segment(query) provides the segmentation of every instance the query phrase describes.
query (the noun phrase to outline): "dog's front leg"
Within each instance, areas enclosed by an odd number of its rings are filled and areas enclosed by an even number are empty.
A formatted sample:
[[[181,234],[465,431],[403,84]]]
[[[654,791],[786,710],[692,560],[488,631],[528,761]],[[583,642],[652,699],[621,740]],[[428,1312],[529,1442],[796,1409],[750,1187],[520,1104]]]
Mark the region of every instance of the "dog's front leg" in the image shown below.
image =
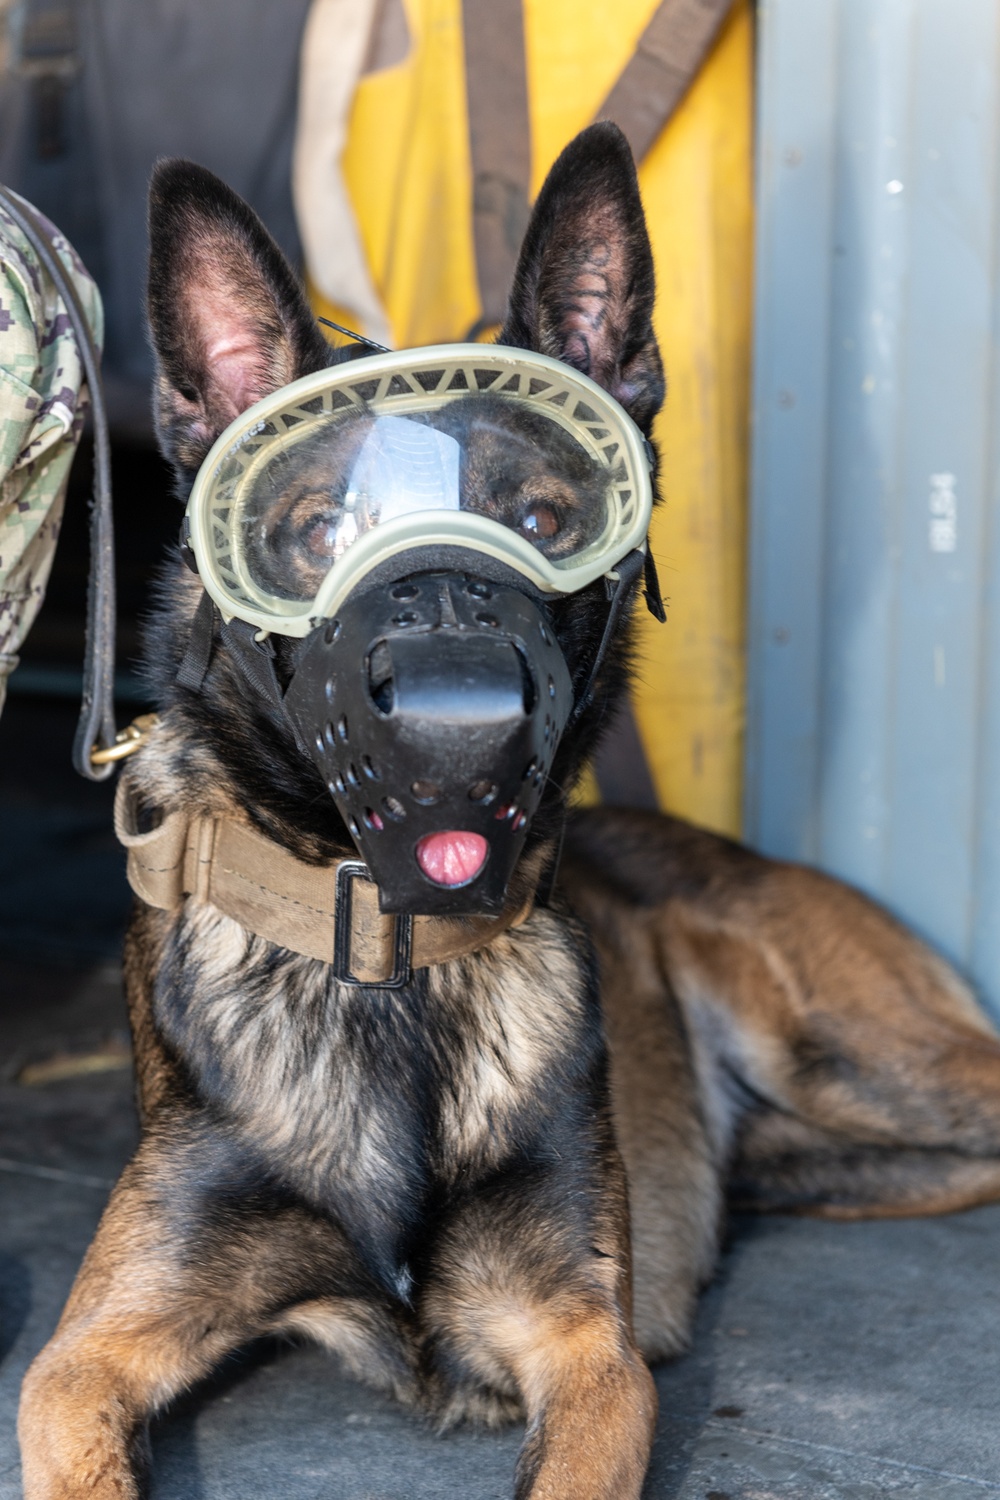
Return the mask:
[[[194,1121],[176,1121],[173,1143],[148,1136],[114,1191],[55,1334],[30,1367],[23,1386],[19,1422],[25,1500],[137,1500],[146,1490],[148,1419],[179,1392],[207,1374],[233,1348],[288,1321],[287,1308],[320,1292],[335,1296],[348,1253],[341,1237],[294,1207],[268,1201],[224,1143]]]
[[[648,1463],[657,1406],[655,1389],[648,1369],[613,1310],[580,1305],[574,1312],[561,1305],[523,1317],[523,1326],[508,1344],[507,1353],[523,1393],[530,1421],[517,1466],[515,1500],[638,1500]]]
[[[199,1309],[195,1287],[183,1288],[183,1270],[164,1210],[165,1173],[155,1187],[147,1178],[142,1150],[117,1186],[78,1276],[56,1333],[30,1366],[22,1390],[18,1425],[26,1500],[133,1500],[144,1492],[148,1459],[146,1429],[148,1417],[187,1384],[204,1375],[234,1342],[228,1329],[221,1329],[207,1300]]]
[[[461,1411],[463,1384],[519,1395],[528,1419],[528,1432],[517,1462],[515,1500],[638,1500],[647,1468],[657,1409],[655,1385],[634,1341],[630,1316],[628,1222],[623,1193],[616,1189],[603,1198],[592,1218],[579,1205],[595,1206],[578,1177],[558,1169],[540,1180],[515,1184],[466,1210],[441,1243],[425,1306],[432,1346],[441,1357],[447,1410]]]

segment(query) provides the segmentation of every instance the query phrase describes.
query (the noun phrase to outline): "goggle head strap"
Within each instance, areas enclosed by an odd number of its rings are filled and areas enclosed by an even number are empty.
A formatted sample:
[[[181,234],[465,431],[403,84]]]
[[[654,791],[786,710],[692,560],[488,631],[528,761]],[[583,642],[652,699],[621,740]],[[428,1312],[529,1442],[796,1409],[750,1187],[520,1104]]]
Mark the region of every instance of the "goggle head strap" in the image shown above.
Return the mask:
[[[259,640],[259,631],[237,617],[225,622],[207,590],[202,595],[193,619],[186,649],[175,679],[178,685],[194,694],[201,691],[210,664],[216,634],[219,634],[249,687],[266,706],[284,711],[284,692],[276,671],[274,645],[269,636]],[[293,720],[286,712],[285,717],[301,753],[309,754]]]
[[[624,607],[639,576],[643,572],[647,554],[637,547],[621,561],[606,581],[609,597],[609,606],[602,637],[583,691],[578,697],[567,728],[572,728],[591,704],[597,680],[609,646],[617,628]]]

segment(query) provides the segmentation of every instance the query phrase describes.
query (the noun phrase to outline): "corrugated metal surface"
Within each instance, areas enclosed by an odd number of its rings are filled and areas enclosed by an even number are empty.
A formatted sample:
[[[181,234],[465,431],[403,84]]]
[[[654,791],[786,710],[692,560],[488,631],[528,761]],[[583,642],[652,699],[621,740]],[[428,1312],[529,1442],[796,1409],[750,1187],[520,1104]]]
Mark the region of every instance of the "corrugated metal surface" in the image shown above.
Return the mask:
[[[997,517],[998,149],[1000,142],[1000,6],[990,0],[767,0],[760,13],[758,237],[745,835],[765,851],[816,863],[878,895],[972,974],[1000,1013],[1000,535]]]

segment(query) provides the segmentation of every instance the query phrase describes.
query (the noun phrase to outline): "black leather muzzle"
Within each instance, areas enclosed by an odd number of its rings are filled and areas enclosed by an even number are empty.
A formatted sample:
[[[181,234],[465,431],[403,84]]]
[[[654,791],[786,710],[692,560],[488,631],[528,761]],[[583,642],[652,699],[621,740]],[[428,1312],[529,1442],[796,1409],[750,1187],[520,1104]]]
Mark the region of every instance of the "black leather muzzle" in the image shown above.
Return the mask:
[[[350,595],[334,620],[323,623],[308,639],[283,701],[302,743],[309,749],[379,889],[382,911],[458,915],[501,912],[507,885],[539,803],[559,740],[573,707],[573,690],[565,660],[539,607],[519,589],[453,572],[432,572],[408,577]],[[476,835],[485,840],[486,856],[476,875],[460,884],[440,884],[426,874],[420,859],[421,842],[449,832]]]

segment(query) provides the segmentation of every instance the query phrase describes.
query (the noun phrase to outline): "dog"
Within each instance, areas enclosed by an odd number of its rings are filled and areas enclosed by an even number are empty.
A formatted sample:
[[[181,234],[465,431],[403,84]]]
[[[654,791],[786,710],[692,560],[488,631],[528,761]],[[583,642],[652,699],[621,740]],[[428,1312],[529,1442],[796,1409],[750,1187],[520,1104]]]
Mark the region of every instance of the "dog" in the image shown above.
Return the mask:
[[[520,1500],[638,1500],[657,1409],[648,1363],[685,1349],[697,1294],[712,1272],[726,1202],[842,1218],[947,1212],[1000,1197],[1000,1042],[966,985],[928,948],[870,901],[824,875],[776,862],[668,816],[604,809],[569,815],[556,890],[472,952],[418,968],[403,988],[348,987],[327,963],[282,949],[194,895],[173,911],[137,902],[124,954],[143,1138],[114,1191],[55,1334],[27,1373],[19,1422],[27,1500],[122,1500],[144,1491],[149,1417],[240,1345],[263,1334],[307,1336],[336,1352],[351,1370],[441,1422],[527,1420],[513,1485]],[[211,174],[184,162],[158,167],[151,193],[150,327],[157,356],[157,426],[183,498],[212,442],[253,401],[338,358],[321,337],[292,273],[250,209]],[[198,692],[177,683],[202,593],[198,579],[175,558],[165,572],[146,650],[162,720],[124,775],[148,825],[181,810],[220,816],[318,870],[353,853],[352,841],[314,766],[234,661],[218,629]],[[552,356],[587,374],[618,400],[648,438],[665,389],[652,325],[653,268],[633,164],[622,135],[603,124],[579,135],[554,165],[532,213],[500,342]],[[515,906],[553,865],[569,792],[628,682],[632,651],[626,610],[583,710],[562,739],[511,886]],[[584,680],[600,644],[608,607],[600,581],[551,604],[548,618],[576,683]],[[288,677],[291,644],[277,643],[275,673]]]

